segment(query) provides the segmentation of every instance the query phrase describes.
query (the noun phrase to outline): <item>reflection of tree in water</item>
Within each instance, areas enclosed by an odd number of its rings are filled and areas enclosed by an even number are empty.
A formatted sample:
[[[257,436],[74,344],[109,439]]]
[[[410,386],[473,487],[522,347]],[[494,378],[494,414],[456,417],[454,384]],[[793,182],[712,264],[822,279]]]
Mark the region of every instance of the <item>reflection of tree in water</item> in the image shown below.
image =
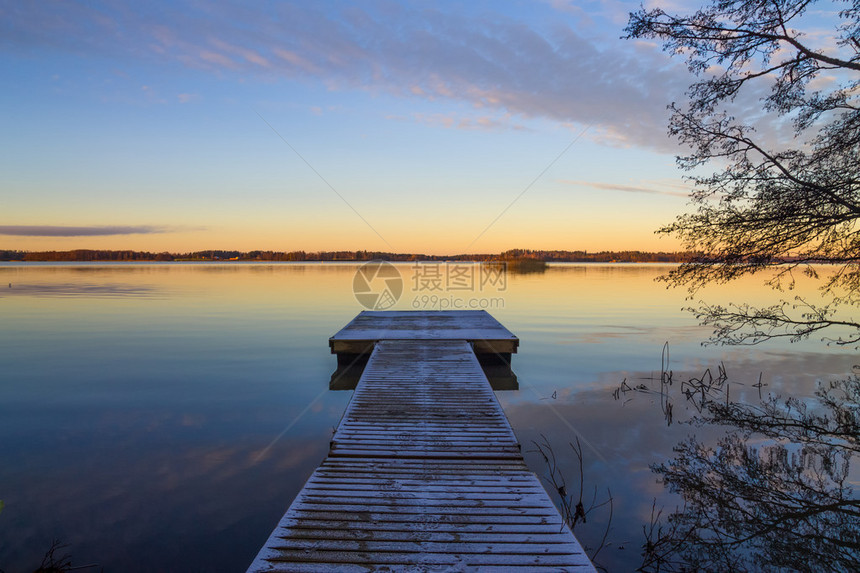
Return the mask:
[[[860,450],[860,377],[856,374],[839,381],[820,383],[813,399],[783,398],[771,395],[752,405],[729,400],[731,381],[722,363],[715,372],[677,382],[666,368],[669,348],[664,346],[663,369],[659,378],[650,378],[652,385],[623,382],[612,395],[624,404],[639,395],[648,395],[660,408],[668,424],[678,423],[726,431],[715,443],[693,435],[675,446],[673,458],[651,466],[668,490],[681,496],[683,505],[667,515],[653,501],[651,521],[643,527],[642,562],[638,570],[648,572],[731,571],[856,571],[860,558],[860,502],[855,492],[857,472],[851,473],[851,460]],[[609,490],[601,497],[596,486],[592,496],[585,495],[582,449],[578,441],[572,445],[580,473],[569,488],[547,438],[535,445],[546,463],[545,482],[558,496],[561,513],[571,528],[593,528],[590,514],[604,512],[605,531],[598,518],[598,545],[584,548],[599,570],[608,570],[596,560],[604,546],[623,546],[610,538],[614,498]],[[677,399],[694,407],[696,413],[691,420],[673,420],[673,401]],[[753,387],[762,392],[761,376]]]
[[[815,392],[819,403],[809,407],[799,399],[768,399],[758,406],[706,399],[699,403],[702,413],[691,422],[698,425],[716,424],[728,427],[731,432],[713,448],[692,437],[674,447],[675,458],[652,467],[670,490],[681,495],[686,505],[661,520],[658,513],[645,530],[643,571],[769,571],[790,570],[813,571],[852,571],[860,560],[860,504],[848,480],[850,461],[860,447],[860,378],[853,376],[848,379],[823,385]],[[685,394],[689,401],[700,396]]]
[[[672,286],[687,286],[693,295],[702,287],[773,269],[767,284],[779,292],[795,288],[795,271],[819,281],[817,299],[801,298],[758,307],[744,301],[726,306],[701,302],[696,314],[702,324],[714,327],[713,341],[745,345],[781,338],[797,341],[819,332],[832,332],[831,341],[842,346],[860,343],[860,321],[852,315],[860,306],[860,189],[856,170],[860,136],[860,3],[856,0],[815,7],[807,0],[760,2],[710,0],[694,11],[680,2],[687,14],[670,14],[655,6],[632,12],[625,30],[628,39],[657,40],[670,55],[685,57],[688,70],[697,77],[680,104],[671,104],[670,134],[689,150],[677,163],[693,175],[692,210],[660,230],[678,237],[693,257],[663,277]],[[860,383],[857,376],[819,388],[816,404],[770,398],[758,406],[732,403],[724,371],[694,391],[680,393],[701,407],[693,423],[726,426],[731,431],[713,447],[694,438],[675,446],[675,458],[653,467],[669,488],[683,496],[686,506],[646,529],[645,570],[756,570],[855,571],[860,560],[860,506],[848,480],[850,460],[857,453],[860,424]],[[666,422],[672,424],[673,410],[665,367],[658,392]],[[786,123],[793,123],[794,142],[773,135]],[[748,95],[761,99],[761,109],[741,103]],[[653,390],[623,385],[615,394]]]

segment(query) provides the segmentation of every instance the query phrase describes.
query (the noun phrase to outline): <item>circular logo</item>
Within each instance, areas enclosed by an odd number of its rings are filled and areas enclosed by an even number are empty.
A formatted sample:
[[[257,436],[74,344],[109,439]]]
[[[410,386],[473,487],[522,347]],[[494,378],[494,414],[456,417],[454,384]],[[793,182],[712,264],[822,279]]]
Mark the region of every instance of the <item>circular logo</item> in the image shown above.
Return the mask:
[[[395,266],[385,261],[371,261],[364,264],[356,271],[353,281],[353,292],[356,299],[361,305],[370,310],[385,310],[391,308],[399,299],[403,291],[403,278]]]

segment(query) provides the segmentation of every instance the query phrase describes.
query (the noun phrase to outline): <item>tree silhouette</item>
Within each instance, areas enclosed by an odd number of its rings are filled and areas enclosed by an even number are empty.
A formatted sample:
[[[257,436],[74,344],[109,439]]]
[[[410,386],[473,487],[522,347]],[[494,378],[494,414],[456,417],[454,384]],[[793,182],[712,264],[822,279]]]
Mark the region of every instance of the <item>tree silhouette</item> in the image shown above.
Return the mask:
[[[714,341],[751,345],[780,335],[798,339],[826,329],[838,331],[833,340],[838,344],[860,343],[860,320],[844,315],[860,303],[860,176],[858,165],[860,151],[860,5],[846,1],[838,13],[829,5],[811,15],[812,0],[778,0],[764,1],[714,0],[691,15],[671,15],[658,8],[631,13],[625,37],[661,39],[665,51],[685,57],[689,70],[699,78],[688,90],[684,104],[671,104],[670,134],[691,151],[677,160],[680,167],[693,173],[693,209],[659,231],[679,237],[687,249],[700,254],[664,277],[670,284],[687,286],[693,293],[710,282],[724,282],[769,268],[778,269],[769,283],[778,290],[793,287],[796,270],[818,278],[817,263],[833,263],[835,271],[821,277],[821,301],[793,300],[767,307],[703,305],[696,310],[703,323],[714,326]],[[761,97],[761,111],[746,106],[743,120],[730,115],[738,96],[747,103],[749,95]],[[778,135],[783,124],[793,127],[793,139]],[[829,18],[830,37],[820,34],[822,20]],[[812,19],[814,33],[804,34],[799,30]],[[752,124],[768,120],[769,129],[757,131]],[[718,169],[709,175],[699,175],[707,165]]]
[[[720,425],[729,428],[729,433],[712,448],[691,437],[676,446],[672,460],[652,466],[670,490],[680,494],[686,504],[663,519],[658,511],[653,514],[651,524],[645,528],[642,571],[851,571],[860,560],[860,501],[855,497],[849,477],[851,459],[860,451],[860,378],[856,377],[821,385],[816,393],[818,401],[813,407],[795,397],[784,400],[772,396],[757,406],[716,400],[710,394],[684,394],[688,400],[701,400],[702,413],[693,419],[694,424]]]

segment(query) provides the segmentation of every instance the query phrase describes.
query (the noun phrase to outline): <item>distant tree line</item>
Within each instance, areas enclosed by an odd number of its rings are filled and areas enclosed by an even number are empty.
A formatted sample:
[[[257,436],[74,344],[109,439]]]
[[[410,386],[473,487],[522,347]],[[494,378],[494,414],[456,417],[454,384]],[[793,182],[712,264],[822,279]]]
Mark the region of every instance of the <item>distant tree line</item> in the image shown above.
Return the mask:
[[[504,252],[500,255],[496,255],[494,260],[533,259],[549,262],[594,262],[599,263],[616,262],[649,263],[659,262],[666,263],[679,263],[689,261],[693,255],[686,252],[657,252],[635,251],[606,251],[592,252],[582,251],[513,249]]]
[[[289,252],[256,250],[247,252],[220,250],[209,250],[184,253],[154,253],[146,251],[77,249],[68,251],[36,251],[0,250],[0,260],[11,261],[93,262],[100,261],[320,261],[358,261],[383,260],[399,262],[425,260],[508,261],[531,260],[549,262],[631,262],[635,263],[650,262],[678,263],[690,260],[692,255],[684,253],[629,251],[605,251],[595,252],[579,251],[512,249],[499,254],[465,254],[448,256],[370,251],[328,251],[316,252],[294,251]]]
[[[110,261],[174,261],[176,256],[169,253],[156,253],[126,250],[119,251],[78,249],[69,251],[46,251],[36,252],[9,250],[0,250],[0,260],[7,261],[52,261],[71,262]]]

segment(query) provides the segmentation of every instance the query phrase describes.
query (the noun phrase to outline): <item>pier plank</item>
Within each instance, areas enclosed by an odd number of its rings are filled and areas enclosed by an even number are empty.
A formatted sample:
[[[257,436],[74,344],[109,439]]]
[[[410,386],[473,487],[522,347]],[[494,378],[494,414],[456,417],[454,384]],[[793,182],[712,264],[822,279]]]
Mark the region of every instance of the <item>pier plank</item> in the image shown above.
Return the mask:
[[[384,340],[378,342],[332,441],[330,456],[361,456],[374,457],[507,458],[518,459],[521,455],[519,444],[468,342],[461,340]],[[451,431],[439,431],[448,425]]]
[[[363,353],[374,341],[401,339],[467,340],[476,344],[478,352],[508,354],[517,352],[519,339],[487,312],[483,310],[452,310],[450,311],[363,311],[329,340],[332,353]]]
[[[427,313],[363,312],[331,340],[371,342],[373,349],[343,417],[331,441],[329,455],[307,481],[247,571],[437,571],[596,571],[535,475],[528,470],[521,455],[520,446],[476,357],[473,337],[492,335],[516,351],[515,337],[489,315],[472,312],[431,316]]]

